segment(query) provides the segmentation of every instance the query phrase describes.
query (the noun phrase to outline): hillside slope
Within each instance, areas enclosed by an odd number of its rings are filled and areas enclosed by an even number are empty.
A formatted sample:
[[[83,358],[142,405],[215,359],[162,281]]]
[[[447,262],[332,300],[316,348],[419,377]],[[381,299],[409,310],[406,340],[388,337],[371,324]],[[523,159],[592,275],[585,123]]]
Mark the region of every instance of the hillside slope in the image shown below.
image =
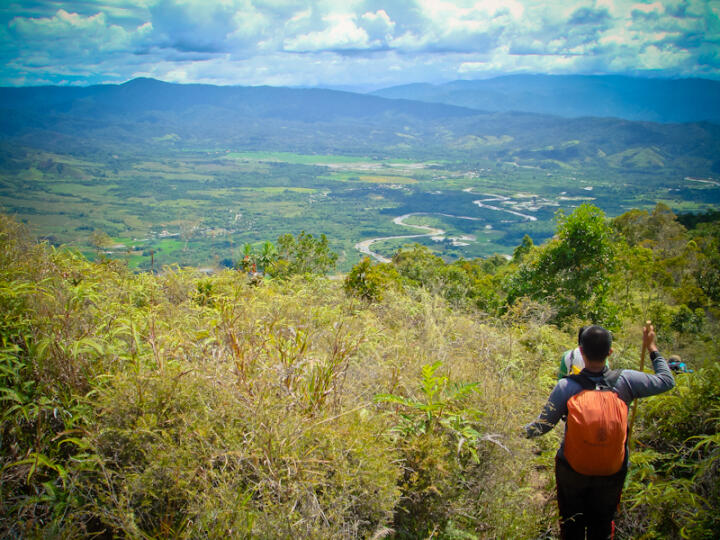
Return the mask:
[[[462,272],[474,277],[486,303],[490,293],[503,295],[503,278],[530,272],[567,237],[566,231],[544,246],[523,245],[512,262],[499,258],[447,265],[416,250],[355,276],[361,280],[404,278],[378,296],[362,299],[342,291],[340,282],[313,275],[251,283],[243,272],[229,271],[209,278],[191,269],[135,274],[113,261],[90,262],[72,253],[33,243],[17,223],[0,215],[0,337],[1,442],[0,467],[0,535],[6,537],[156,537],[203,538],[291,536],[301,538],[537,537],[555,535],[552,461],[560,430],[532,443],[520,437],[520,427],[536,415],[555,381],[560,352],[573,346],[580,317],[559,322],[555,296],[517,299],[492,315],[492,301],[480,312],[475,298],[462,295]],[[701,223],[687,232],[664,207],[652,213],[633,211],[607,224],[596,211],[591,226],[616,231],[604,240],[614,253],[611,264],[594,267],[613,284],[610,300],[616,307],[614,367],[637,367],[640,321],[650,316],[656,323],[663,351],[682,353],[695,372],[678,376],[678,390],[643,402],[633,436],[638,442],[617,528],[624,538],[650,533],[663,537],[713,538],[719,531],[717,405],[720,394],[717,335],[718,297],[717,222]],[[564,287],[579,275],[569,267],[553,276]]]

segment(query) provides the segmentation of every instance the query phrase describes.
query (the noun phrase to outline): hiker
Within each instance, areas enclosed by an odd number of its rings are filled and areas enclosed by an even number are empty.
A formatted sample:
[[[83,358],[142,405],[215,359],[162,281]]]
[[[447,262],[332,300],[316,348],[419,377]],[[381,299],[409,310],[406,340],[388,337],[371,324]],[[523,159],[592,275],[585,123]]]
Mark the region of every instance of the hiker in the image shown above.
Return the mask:
[[[692,373],[692,370],[688,369],[686,363],[682,361],[681,357],[676,355],[668,357],[668,364],[670,369],[675,373]]]
[[[575,375],[580,373],[585,367],[585,363],[582,357],[580,349],[580,339],[583,332],[589,326],[582,326],[578,333],[578,346],[577,348],[565,351],[561,359],[557,378],[561,379],[569,375]],[[610,368],[609,358],[607,364]]]
[[[566,351],[561,358],[560,365],[558,372],[558,380],[570,374],[579,374],[585,366],[585,364],[580,351],[580,339],[583,332],[589,326],[584,326],[580,328],[578,335],[578,346],[577,348]]]
[[[655,395],[671,389],[675,383],[672,373],[658,349],[653,325],[647,325],[643,332],[643,345],[650,354],[655,375],[633,370],[610,371],[606,365],[607,358],[612,352],[612,337],[609,331],[599,326],[589,326],[582,331],[580,338],[580,350],[586,366],[579,375],[570,375],[558,381],[539,417],[523,429],[529,438],[541,435],[551,430],[561,418],[566,420],[565,435],[556,456],[556,479],[561,535],[565,539],[584,539],[587,531],[587,539],[605,539],[614,537],[614,515],[618,506],[628,468],[628,442],[627,415],[629,406],[633,399]],[[591,421],[593,410],[606,422],[593,428]]]

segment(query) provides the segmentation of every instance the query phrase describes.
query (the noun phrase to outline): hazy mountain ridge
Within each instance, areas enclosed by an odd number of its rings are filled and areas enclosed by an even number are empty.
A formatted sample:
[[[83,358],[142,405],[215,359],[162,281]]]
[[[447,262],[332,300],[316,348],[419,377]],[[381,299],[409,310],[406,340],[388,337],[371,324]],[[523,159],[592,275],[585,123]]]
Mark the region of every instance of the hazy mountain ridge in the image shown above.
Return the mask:
[[[429,104],[410,100],[392,101],[377,96],[322,89],[300,89],[264,86],[219,86],[195,84],[174,84],[140,77],[120,85],[101,85],[77,88],[55,87],[0,88],[0,99],[4,108],[32,110],[49,113],[100,114],[123,114],[154,110],[164,111],[168,110],[185,111],[200,106],[210,106],[233,110],[254,117],[267,117],[290,118],[306,121],[312,121],[337,117],[361,118],[391,112],[420,117],[425,119],[469,115],[475,112],[463,107],[440,104]]]
[[[654,147],[664,166],[676,165],[683,175],[705,175],[720,169],[720,126],[712,123],[664,124],[609,118],[566,118],[535,113],[505,112],[483,112],[465,107],[328,90],[273,87],[223,87],[207,85],[179,85],[148,79],[137,79],[124,84],[71,88],[64,87],[0,88],[1,117],[0,136],[24,144],[53,148],[70,145],[80,147],[118,148],[128,144],[195,145],[295,151],[385,155],[389,152],[440,157],[452,152],[484,158],[554,168],[557,160],[606,167],[637,166],[620,160],[608,161],[605,156]],[[459,81],[455,86],[472,86],[485,81]]]
[[[565,75],[511,75],[484,80],[460,80],[438,85],[426,84],[414,84],[391,87],[375,91],[372,95],[458,105],[488,111],[521,111],[570,117],[594,116],[599,117],[614,117],[637,121],[668,122],[696,122],[701,121],[720,122],[720,81],[701,79],[654,79],[619,76]]]

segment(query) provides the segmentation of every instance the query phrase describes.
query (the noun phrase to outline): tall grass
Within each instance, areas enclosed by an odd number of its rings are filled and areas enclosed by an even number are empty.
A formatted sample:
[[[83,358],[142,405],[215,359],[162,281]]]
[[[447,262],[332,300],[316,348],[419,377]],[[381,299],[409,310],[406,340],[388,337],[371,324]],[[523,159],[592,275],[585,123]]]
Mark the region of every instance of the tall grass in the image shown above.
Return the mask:
[[[443,300],[426,293],[389,292],[384,301],[370,306],[347,297],[339,283],[322,278],[301,278],[250,286],[242,273],[230,271],[208,278],[175,267],[159,275],[133,274],[114,262],[90,263],[75,255],[30,243],[15,224],[4,218],[2,274],[2,473],[0,531],[10,537],[125,536],[140,538],[298,537],[309,538],[353,538],[422,535],[531,536],[548,526],[541,499],[527,505],[534,469],[529,446],[517,436],[517,429],[527,414],[532,385],[497,364],[527,362],[523,343],[470,313],[451,311]],[[459,442],[442,431],[429,431],[421,438],[397,435],[398,408],[374,399],[380,393],[412,399],[422,382],[422,367],[440,361],[438,373],[449,385],[475,383],[474,391],[463,397],[460,411],[474,411],[463,420],[478,436]],[[415,514],[420,500],[429,519]]]
[[[33,243],[16,223],[0,215],[0,415],[0,536],[14,538],[122,537],[139,538],[538,538],[556,534],[552,460],[561,430],[532,443],[521,437],[520,428],[537,414],[555,380],[558,354],[573,344],[575,331],[545,324],[552,313],[541,302],[521,301],[499,318],[452,306],[444,299],[421,288],[391,288],[372,303],[346,295],[340,282],[314,276],[250,284],[244,273],[227,271],[208,278],[189,269],[167,268],[159,275],[133,273],[114,261],[91,263],[74,254]],[[674,416],[652,407],[642,408],[637,437],[647,448],[637,459],[620,528],[635,535],[645,524],[658,531],[711,533],[717,501],[716,387],[708,370],[688,383],[691,407],[670,401]],[[642,516],[670,500],[668,493],[689,497],[672,518],[680,526],[644,521]],[[618,366],[633,367],[635,350],[622,344],[638,339],[629,325],[618,332]],[[666,465],[673,447],[696,465],[681,482]],[[691,417],[695,406],[707,409],[700,432]],[[659,495],[649,489],[647,477],[668,488]],[[668,418],[684,419],[673,429]]]

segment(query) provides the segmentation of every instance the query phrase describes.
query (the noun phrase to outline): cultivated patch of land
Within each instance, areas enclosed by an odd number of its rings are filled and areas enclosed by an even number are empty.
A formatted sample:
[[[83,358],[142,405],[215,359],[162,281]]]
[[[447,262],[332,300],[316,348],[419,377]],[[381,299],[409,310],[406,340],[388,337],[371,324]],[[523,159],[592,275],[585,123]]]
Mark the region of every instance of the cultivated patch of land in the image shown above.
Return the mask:
[[[33,150],[13,159],[0,176],[0,204],[4,210],[30,225],[37,234],[54,242],[71,245],[89,254],[99,252],[126,259],[132,267],[149,268],[151,264],[229,265],[237,258],[241,245],[276,239],[281,233],[305,231],[329,236],[333,249],[342,254],[341,269],[352,265],[371,242],[378,259],[387,258],[403,243],[418,242],[449,258],[485,256],[509,252],[527,232],[539,242],[550,235],[556,210],[569,210],[585,202],[592,202],[613,216],[633,207],[647,207],[662,199],[678,210],[698,210],[718,203],[720,189],[713,177],[668,179],[644,184],[632,178],[574,170],[546,171],[510,165],[459,161],[417,161],[287,153],[238,152],[222,149],[212,151],[156,152],[152,159],[124,154],[77,156]],[[425,226],[442,233],[411,231],[411,226]],[[98,245],[97,231],[111,237]]]

